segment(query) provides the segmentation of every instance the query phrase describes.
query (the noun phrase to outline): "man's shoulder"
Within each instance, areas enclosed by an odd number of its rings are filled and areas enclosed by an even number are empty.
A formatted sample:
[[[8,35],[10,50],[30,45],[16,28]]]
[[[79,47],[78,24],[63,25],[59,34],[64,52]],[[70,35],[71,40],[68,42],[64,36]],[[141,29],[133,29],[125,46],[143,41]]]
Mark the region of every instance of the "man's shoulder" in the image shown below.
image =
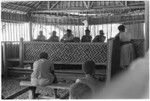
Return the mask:
[[[86,36],[87,35],[83,35],[82,38],[85,38]]]
[[[100,36],[100,35],[96,35],[95,38],[101,37]]]

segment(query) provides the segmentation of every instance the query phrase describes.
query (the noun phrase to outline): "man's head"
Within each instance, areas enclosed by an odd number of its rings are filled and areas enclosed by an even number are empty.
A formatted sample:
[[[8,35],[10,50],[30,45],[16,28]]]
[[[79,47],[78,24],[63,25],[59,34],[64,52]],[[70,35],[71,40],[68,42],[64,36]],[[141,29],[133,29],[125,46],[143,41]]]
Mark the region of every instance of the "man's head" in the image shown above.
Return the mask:
[[[39,35],[43,35],[43,31],[38,32],[41,34]]]
[[[56,36],[56,31],[53,31],[52,34],[54,36]]]
[[[94,61],[90,60],[86,61],[84,64],[83,62],[82,69],[85,74],[90,74],[91,75],[95,74],[95,65]]]
[[[73,32],[69,29],[67,29],[67,33],[69,37],[72,33]]]
[[[93,95],[91,88],[87,85],[83,83],[79,82],[77,83],[73,83],[75,84],[71,85],[69,93],[70,93],[69,96],[70,94],[70,99],[92,99]]]
[[[39,57],[41,58],[39,59],[48,59],[48,54],[46,52],[42,52]]]
[[[120,25],[118,28],[119,31],[121,32],[125,32],[125,26],[124,25]]]
[[[98,31],[100,32],[100,35],[104,35],[104,34],[103,30]]]
[[[88,29],[86,29],[85,32],[86,35],[90,35],[90,30]]]

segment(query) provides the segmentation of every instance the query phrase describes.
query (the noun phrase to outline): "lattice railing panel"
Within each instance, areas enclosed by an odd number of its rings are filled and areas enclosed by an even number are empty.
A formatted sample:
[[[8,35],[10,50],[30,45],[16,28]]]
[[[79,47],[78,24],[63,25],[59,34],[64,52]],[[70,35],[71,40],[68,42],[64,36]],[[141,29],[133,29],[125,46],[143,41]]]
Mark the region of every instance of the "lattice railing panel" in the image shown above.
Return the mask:
[[[12,58],[10,59],[15,58],[19,58],[19,42],[6,42],[6,57],[8,58]]]
[[[25,42],[24,45],[24,60],[27,61],[34,61],[38,59],[40,57],[38,57],[41,52],[47,52],[49,56],[49,60],[50,60],[56,63],[69,64],[81,64],[87,60],[93,60],[95,63],[100,64],[107,64],[107,55],[108,45],[105,43],[100,43],[96,44],[90,43],[80,43],[82,44],[76,43],[57,43],[39,42]]]
[[[144,56],[144,39],[134,39],[133,38],[132,43],[134,46],[135,51],[136,55],[136,58]]]

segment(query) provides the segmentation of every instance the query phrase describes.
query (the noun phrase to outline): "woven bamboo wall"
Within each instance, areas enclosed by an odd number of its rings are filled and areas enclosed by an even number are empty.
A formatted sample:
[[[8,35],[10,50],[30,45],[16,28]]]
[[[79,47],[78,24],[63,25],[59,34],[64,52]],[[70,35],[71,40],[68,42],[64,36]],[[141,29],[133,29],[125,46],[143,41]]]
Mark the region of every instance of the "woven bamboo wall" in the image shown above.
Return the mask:
[[[6,42],[6,58],[11,59],[18,59],[19,57],[19,42]]]
[[[144,39],[135,39],[130,41],[132,42],[132,43],[134,47],[135,51],[136,58],[143,57],[144,55]]]
[[[100,64],[107,64],[107,58],[108,44],[104,43],[92,44],[94,43],[80,43],[82,44],[76,43],[57,43],[39,42],[25,42],[24,45],[24,61],[34,61],[38,59],[40,57],[38,57],[41,52],[47,52],[49,56],[49,60],[50,60],[56,63],[65,64],[81,64],[86,61],[89,60],[93,60],[95,63]]]

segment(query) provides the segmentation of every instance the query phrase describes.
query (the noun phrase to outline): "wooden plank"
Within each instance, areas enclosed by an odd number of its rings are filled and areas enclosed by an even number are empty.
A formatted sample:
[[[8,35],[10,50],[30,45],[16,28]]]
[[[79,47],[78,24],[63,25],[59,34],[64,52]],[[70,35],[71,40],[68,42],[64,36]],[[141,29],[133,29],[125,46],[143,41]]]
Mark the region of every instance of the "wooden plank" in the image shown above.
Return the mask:
[[[46,87],[49,87],[55,89],[69,89],[70,88],[70,84],[62,83],[55,83],[57,84],[52,84]],[[34,87],[31,83],[30,81],[21,81],[20,84],[20,86],[27,86]]]
[[[146,53],[149,49],[149,1],[145,1],[145,51]]]
[[[67,74],[73,74],[71,75],[78,74],[85,74],[81,71],[83,70],[55,70],[55,73],[64,74],[62,73]],[[19,67],[11,67],[7,68],[10,70],[14,70],[15,72],[15,69],[17,73],[17,69],[19,71],[25,72],[24,73],[28,71],[30,73],[34,70],[30,69],[26,69]],[[105,75],[105,70],[96,70],[96,73],[94,74],[99,75]]]
[[[19,91],[14,93],[6,98],[4,99],[13,99],[22,94],[26,92],[31,88],[29,87],[27,87]]]
[[[12,59],[7,59],[7,61],[19,61],[21,59],[17,58],[10,58]]]
[[[109,46],[108,50],[107,59],[108,59],[107,64],[108,62],[107,66],[106,71],[106,83],[109,84],[111,77],[111,65],[112,59],[111,61],[112,57],[112,50],[113,44],[113,40],[109,40],[111,41],[108,41],[108,48]]]
[[[20,67],[24,66],[23,65],[23,38],[20,38],[20,42],[19,51],[19,55],[20,63]]]
[[[30,87],[29,92],[29,99],[35,99],[35,97],[36,87],[31,87],[30,85],[29,89]]]
[[[84,63],[80,62],[76,62],[70,63],[58,62],[52,62],[55,64],[65,64],[78,65],[82,65]],[[34,61],[30,61],[27,60],[23,61],[23,63],[34,63]],[[97,65],[106,65],[108,63],[94,63]]]
[[[30,20],[29,24],[29,28],[30,40],[31,42],[33,40],[32,33],[32,22]]]
[[[4,76],[7,77],[7,70],[8,70],[7,66],[6,55],[7,55],[6,50],[6,42],[4,42],[3,45],[3,59],[4,67],[2,69],[4,70],[1,72],[5,72],[4,73]],[[2,74],[3,74],[3,73],[2,73]]]

